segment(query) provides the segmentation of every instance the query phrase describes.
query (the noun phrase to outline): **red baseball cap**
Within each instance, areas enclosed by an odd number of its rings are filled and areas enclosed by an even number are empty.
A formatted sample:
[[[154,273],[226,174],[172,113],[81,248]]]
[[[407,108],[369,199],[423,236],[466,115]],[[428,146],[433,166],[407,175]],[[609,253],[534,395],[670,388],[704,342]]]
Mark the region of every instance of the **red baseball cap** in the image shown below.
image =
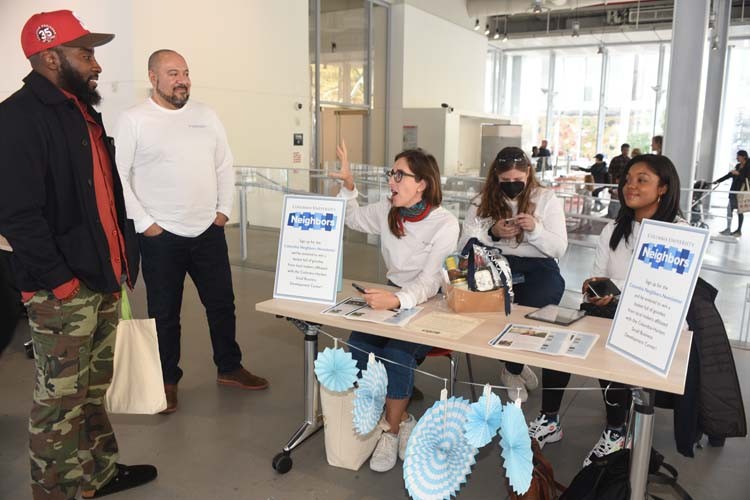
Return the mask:
[[[44,12],[35,14],[27,21],[22,30],[21,37],[21,43],[24,53],[27,58],[42,51],[62,45],[73,47],[91,48],[105,44],[114,38],[115,34],[92,33],[87,29],[79,18],[71,10],[60,10],[51,12]]]

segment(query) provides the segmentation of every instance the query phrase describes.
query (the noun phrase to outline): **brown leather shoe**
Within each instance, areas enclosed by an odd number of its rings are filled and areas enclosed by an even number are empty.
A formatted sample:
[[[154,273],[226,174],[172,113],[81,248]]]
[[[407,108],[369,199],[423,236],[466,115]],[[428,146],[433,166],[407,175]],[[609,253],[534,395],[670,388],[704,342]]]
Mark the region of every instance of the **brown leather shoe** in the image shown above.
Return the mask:
[[[219,373],[217,379],[217,384],[235,387],[247,390],[261,390],[266,389],[269,385],[268,381],[261,377],[254,375],[245,369],[241,367],[239,369],[226,373]]]
[[[178,402],[177,391],[178,393],[178,388],[177,384],[164,384],[165,393],[167,402],[167,408],[159,413],[164,414],[169,414],[173,413],[177,410]]]

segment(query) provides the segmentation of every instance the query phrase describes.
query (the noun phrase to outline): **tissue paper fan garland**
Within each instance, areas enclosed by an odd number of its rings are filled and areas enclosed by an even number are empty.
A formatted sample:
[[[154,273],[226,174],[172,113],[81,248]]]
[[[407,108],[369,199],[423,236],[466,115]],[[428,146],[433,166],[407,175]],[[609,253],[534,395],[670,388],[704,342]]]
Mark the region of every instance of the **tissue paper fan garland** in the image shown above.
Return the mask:
[[[504,460],[504,466],[508,480],[516,493],[523,494],[527,492],[531,484],[533,469],[531,443],[525,418],[520,407],[514,403],[507,403],[503,411],[501,418],[500,436],[501,454]]]
[[[499,397],[492,392],[489,384],[486,384],[482,395],[477,402],[470,405],[464,429],[464,434],[468,442],[475,447],[480,448],[488,444],[497,432],[501,424],[502,410],[502,402]]]
[[[362,372],[362,377],[358,383],[358,387],[355,391],[355,396],[353,412],[353,422],[355,431],[362,436],[371,432],[376,426],[381,416],[385,403],[387,387],[387,374],[383,363],[376,360],[374,354],[370,353],[368,360],[367,369]]]
[[[341,392],[350,389],[354,384],[357,379],[358,369],[355,361],[350,353],[340,348],[330,348],[326,347],[323,352],[319,353],[314,365],[314,370],[321,385],[327,389],[334,392]]]
[[[415,427],[408,442],[403,467],[405,485],[410,497],[420,500],[447,500],[457,492],[470,474],[478,450],[469,444],[464,435],[464,427],[469,409],[469,404],[465,399],[453,397],[447,399],[447,391],[443,390],[442,398],[426,411]]]

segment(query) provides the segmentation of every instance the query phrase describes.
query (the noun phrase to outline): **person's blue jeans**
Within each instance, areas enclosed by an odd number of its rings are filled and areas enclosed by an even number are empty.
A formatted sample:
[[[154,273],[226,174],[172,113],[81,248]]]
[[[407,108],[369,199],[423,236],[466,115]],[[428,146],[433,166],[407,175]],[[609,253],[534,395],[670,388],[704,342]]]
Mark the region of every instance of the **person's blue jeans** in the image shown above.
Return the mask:
[[[211,223],[208,229],[196,237],[183,237],[166,231],[155,237],[140,236],[141,264],[146,288],[149,317],[155,318],[164,380],[165,384],[178,384],[183,372],[179,366],[181,329],[180,315],[185,277],[189,274],[197,289],[200,299],[206,310],[214,361],[220,373],[228,373],[241,367],[241,350],[235,339],[236,325],[232,279],[224,228]]]
[[[417,358],[424,358],[432,348],[430,346],[382,337],[365,333],[353,331],[350,336],[348,343],[359,349],[351,349],[351,354],[357,363],[357,367],[361,370],[366,370],[369,353],[373,352],[377,356],[406,366],[399,366],[392,363],[383,362],[388,376],[387,397],[391,399],[406,399],[411,397],[414,383],[414,369],[417,365]]]
[[[555,260],[551,258],[518,257],[511,255],[505,255],[513,273],[524,274],[524,282],[513,286],[516,303],[520,305],[539,308],[551,304],[558,304],[563,296],[565,288],[565,281],[561,274],[559,266]]]

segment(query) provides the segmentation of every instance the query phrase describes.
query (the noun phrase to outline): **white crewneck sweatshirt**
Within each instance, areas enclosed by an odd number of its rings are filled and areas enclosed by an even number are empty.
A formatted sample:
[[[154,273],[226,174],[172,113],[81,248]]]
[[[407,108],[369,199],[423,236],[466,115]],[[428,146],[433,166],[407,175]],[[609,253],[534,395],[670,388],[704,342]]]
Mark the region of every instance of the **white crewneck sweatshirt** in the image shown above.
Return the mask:
[[[360,232],[380,235],[381,251],[387,270],[387,278],[402,289],[396,293],[403,309],[409,309],[429,299],[437,293],[442,283],[441,269],[445,258],[454,252],[459,232],[459,225],[455,216],[441,207],[434,208],[423,220],[416,222],[404,222],[404,237],[398,238],[392,234],[388,225],[388,213],[392,207],[388,198],[361,208],[357,202],[358,190],[350,191],[342,186],[338,196],[347,200],[345,224],[349,227]]]
[[[471,237],[477,237],[483,244],[501,249],[502,254],[521,257],[552,258],[558,259],[563,256],[567,248],[567,231],[563,203],[552,190],[545,188],[538,188],[532,194],[531,200],[535,205],[534,215],[536,222],[533,232],[523,232],[523,239],[520,243],[513,239],[503,239],[494,242],[487,232],[497,222],[489,218],[482,218],[477,216],[477,209],[481,200],[479,196],[470,204],[465,217],[458,250],[460,252]],[[509,201],[513,216],[518,215],[517,202]]]
[[[181,109],[171,110],[158,105],[150,98],[143,103],[124,112],[119,121],[116,134],[116,164],[121,178],[128,217],[134,220],[136,232],[142,233],[155,222],[169,232],[186,237],[197,237],[210,226],[219,212],[229,217],[232,209],[234,185],[233,159],[227,140],[225,131],[216,113],[206,105],[191,100]]]

